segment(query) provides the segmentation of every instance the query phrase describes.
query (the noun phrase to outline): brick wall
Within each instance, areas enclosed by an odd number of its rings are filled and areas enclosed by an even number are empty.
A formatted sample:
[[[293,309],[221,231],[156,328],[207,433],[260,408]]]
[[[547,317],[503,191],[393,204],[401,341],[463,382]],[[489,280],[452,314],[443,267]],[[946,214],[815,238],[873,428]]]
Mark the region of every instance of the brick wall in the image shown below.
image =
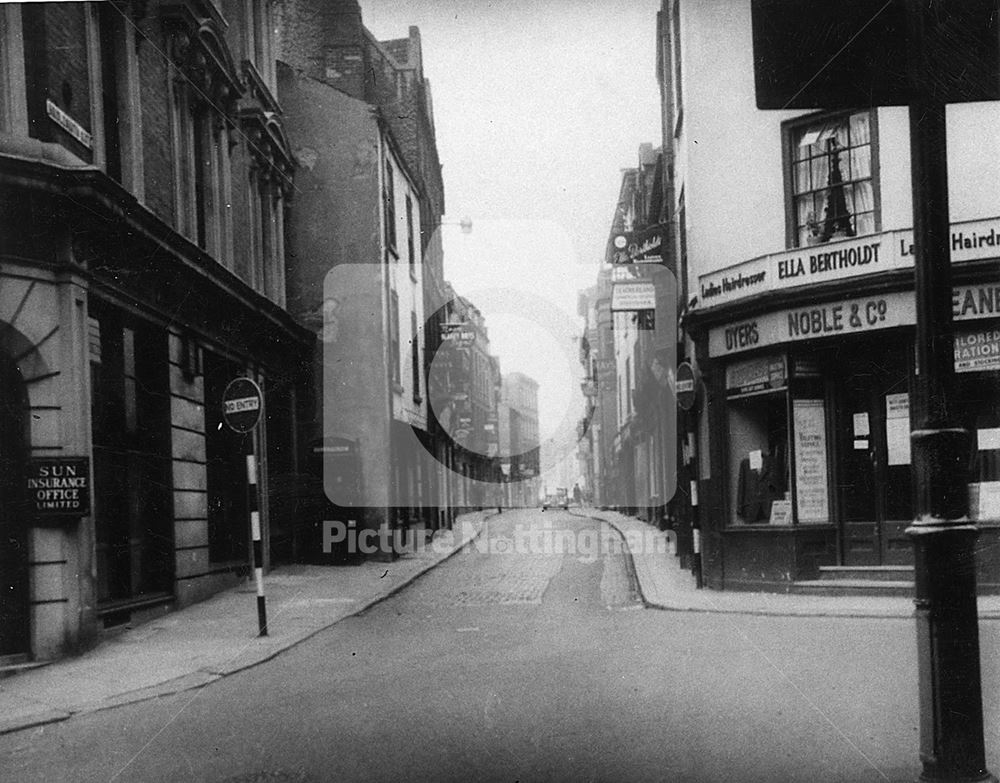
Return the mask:
[[[278,9],[277,20],[280,39],[278,45],[279,59],[298,71],[331,85],[356,98],[363,99],[365,94],[365,67],[361,10],[356,0],[286,0]]]
[[[50,100],[88,132],[93,134],[87,48],[86,7],[82,4],[68,3],[50,4],[25,5],[22,11],[25,39],[25,73],[30,135],[41,140],[59,143],[87,162],[93,162],[92,151],[53,122],[46,114],[46,99]]]
[[[176,226],[174,199],[174,177],[172,143],[170,128],[169,81],[172,77],[163,53],[166,49],[166,41],[157,15],[152,13],[142,23],[141,30],[150,40],[140,39],[138,46],[139,69],[141,86],[142,126],[142,139],[144,158],[145,197],[147,206],[159,217],[172,226]]]

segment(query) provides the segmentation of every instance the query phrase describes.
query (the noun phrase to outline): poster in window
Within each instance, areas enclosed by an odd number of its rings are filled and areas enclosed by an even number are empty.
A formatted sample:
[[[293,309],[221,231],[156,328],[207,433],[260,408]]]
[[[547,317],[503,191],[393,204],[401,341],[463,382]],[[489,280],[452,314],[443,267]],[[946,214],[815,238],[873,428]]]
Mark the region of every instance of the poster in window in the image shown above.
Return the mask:
[[[823,400],[793,400],[794,449],[796,484],[796,501],[798,522],[805,524],[820,524],[829,522],[828,486],[825,410]]]
[[[746,394],[779,389],[785,387],[787,375],[785,361],[785,356],[762,357],[745,361],[731,363],[726,369],[726,383],[727,395],[731,397]]]
[[[889,466],[906,465],[910,464],[911,459],[910,446],[910,421],[908,393],[887,394],[885,399],[886,409],[886,426],[887,458]]]

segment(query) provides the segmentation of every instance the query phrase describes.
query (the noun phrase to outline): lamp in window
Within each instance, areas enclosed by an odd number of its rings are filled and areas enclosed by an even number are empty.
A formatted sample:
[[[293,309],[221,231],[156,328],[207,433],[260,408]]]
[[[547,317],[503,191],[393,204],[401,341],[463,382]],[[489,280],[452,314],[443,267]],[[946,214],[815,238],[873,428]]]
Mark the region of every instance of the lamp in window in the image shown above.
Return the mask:
[[[200,348],[193,336],[189,334],[186,334],[181,336],[181,342],[180,363],[182,375],[187,382],[193,382],[198,376],[202,375],[202,357]]]
[[[836,138],[832,138],[827,141],[829,170],[828,179],[828,190],[823,220],[822,241],[826,242],[834,238],[852,237],[855,233],[852,224],[852,216],[848,209],[844,188],[844,183],[840,165],[840,154]]]

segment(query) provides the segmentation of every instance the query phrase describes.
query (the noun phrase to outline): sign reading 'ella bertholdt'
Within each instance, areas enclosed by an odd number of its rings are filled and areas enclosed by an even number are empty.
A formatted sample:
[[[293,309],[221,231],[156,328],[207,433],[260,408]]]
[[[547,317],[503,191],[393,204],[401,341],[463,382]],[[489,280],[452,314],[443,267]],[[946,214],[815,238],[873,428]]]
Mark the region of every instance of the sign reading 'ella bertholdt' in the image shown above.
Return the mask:
[[[90,480],[89,457],[62,457],[60,458],[37,458],[28,461],[26,481],[27,496],[36,517],[81,517],[90,514],[90,499],[91,491]]]

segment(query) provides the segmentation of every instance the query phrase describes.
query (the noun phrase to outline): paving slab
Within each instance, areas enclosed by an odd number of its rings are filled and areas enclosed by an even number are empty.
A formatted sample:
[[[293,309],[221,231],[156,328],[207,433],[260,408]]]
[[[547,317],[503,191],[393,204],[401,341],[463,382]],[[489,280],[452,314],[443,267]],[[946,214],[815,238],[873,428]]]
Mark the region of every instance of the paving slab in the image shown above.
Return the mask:
[[[490,511],[459,516],[452,531],[440,531],[427,544],[388,563],[366,562],[353,566],[285,565],[265,577],[269,636],[258,637],[254,586],[248,584],[217,594],[207,600],[120,633],[83,654],[0,679],[0,734],[66,719],[76,715],[201,687],[223,677],[266,661],[332,625],[384,600],[479,537]]]
[[[604,520],[621,535],[631,556],[638,585],[644,602],[648,607],[665,610],[750,614],[756,615],[879,618],[912,618],[914,609],[912,597],[855,595],[833,596],[785,594],[763,592],[723,591],[696,588],[693,574],[680,567],[666,533],[636,518],[615,512],[592,509],[573,509],[571,513]],[[979,596],[978,607],[980,619],[991,620],[1000,619],[1000,595]]]

